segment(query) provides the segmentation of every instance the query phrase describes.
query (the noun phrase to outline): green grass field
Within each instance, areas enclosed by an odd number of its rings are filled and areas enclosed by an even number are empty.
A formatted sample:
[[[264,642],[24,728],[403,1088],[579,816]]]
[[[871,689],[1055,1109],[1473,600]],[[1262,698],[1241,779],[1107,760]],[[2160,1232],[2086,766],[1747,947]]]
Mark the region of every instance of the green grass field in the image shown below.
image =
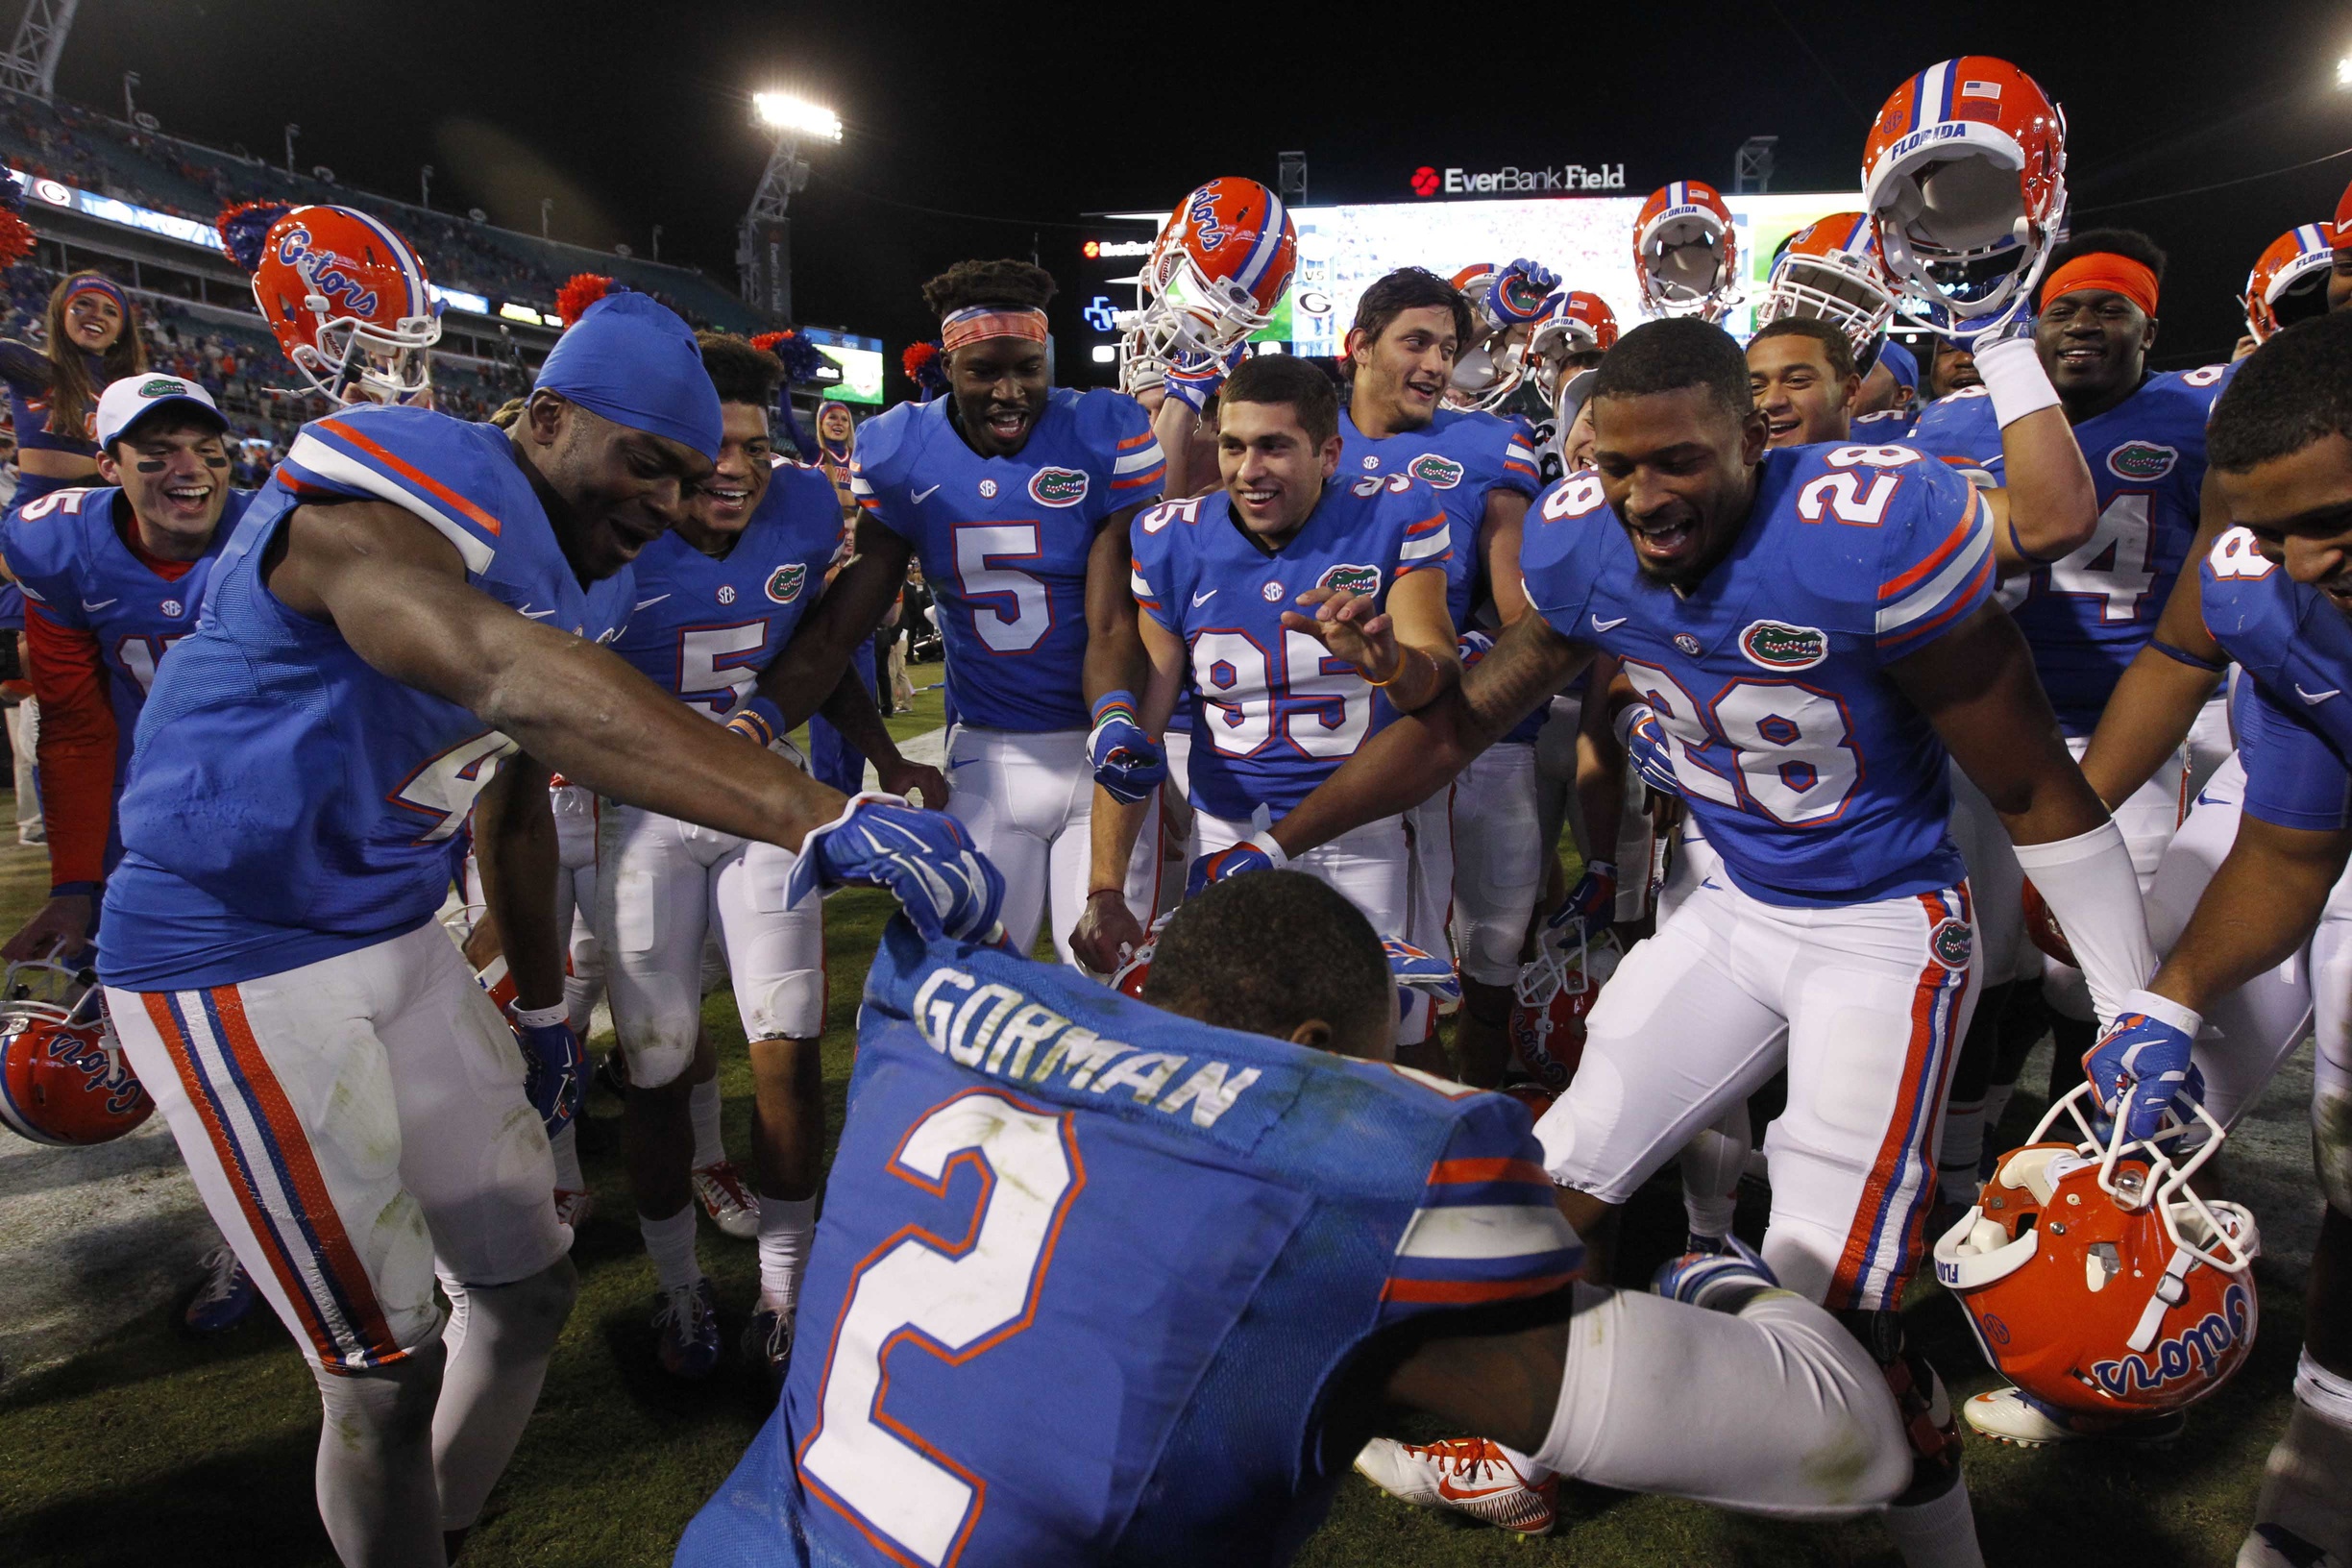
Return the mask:
[[[175,1307],[160,1304],[115,1336],[61,1366],[23,1378],[0,1399],[0,1565],[326,1565],[333,1561],[314,1510],[310,1471],[320,1413],[312,1382],[288,1337],[265,1312],[227,1337],[199,1345],[174,1331]],[[581,1143],[598,1203],[574,1250],[582,1285],[531,1427],[462,1559],[468,1567],[665,1564],[685,1523],[729,1470],[769,1409],[764,1384],[732,1352],[756,1285],[754,1249],[703,1227],[700,1250],[723,1303],[729,1359],[707,1384],[680,1385],[654,1368],[649,1324],[652,1286],[618,1163],[618,1103],[599,1092]],[[2250,1367],[2193,1417],[2188,1438],[2168,1452],[2018,1451],[1970,1439],[1970,1475],[1990,1564],[2226,1565],[2247,1525],[2264,1455],[2283,1424],[2300,1328],[2300,1271],[2259,1264],[2266,1312]],[[1695,1506],[1569,1486],[1557,1534],[1532,1543],[1396,1504],[1349,1475],[1327,1523],[1298,1560],[1321,1568],[1362,1565],[1875,1565],[1897,1561],[1877,1525],[1781,1526],[1735,1518]],[[831,994],[824,1071],[838,1129],[859,984],[891,902],[877,893],[848,892],[828,903]],[[1914,1288],[1909,1322],[1960,1393],[1992,1384],[1952,1306],[1930,1283]],[[723,992],[704,1010],[721,1048],[730,1150],[746,1149],[751,1087],[731,999]],[[1678,1190],[1669,1179],[1644,1193],[1628,1214],[1625,1266],[1647,1269],[1681,1232]],[[0,923],[12,930],[42,890],[37,875],[13,866],[0,881]],[[893,727],[904,737],[938,724],[937,691]],[[2007,1130],[2021,1136],[2037,1108],[2021,1094]],[[1743,1200],[1742,1232],[1761,1227],[1761,1199]],[[1727,1419],[1763,1421],[1766,1412],[1729,1409]]]

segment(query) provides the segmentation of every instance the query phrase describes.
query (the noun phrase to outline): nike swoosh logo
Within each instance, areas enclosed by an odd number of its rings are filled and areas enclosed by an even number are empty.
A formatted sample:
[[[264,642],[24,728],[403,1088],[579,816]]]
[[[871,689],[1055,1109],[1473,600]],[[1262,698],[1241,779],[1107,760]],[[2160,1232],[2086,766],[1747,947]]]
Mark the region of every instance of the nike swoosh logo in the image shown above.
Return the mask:
[[[1591,617],[1594,629],[1601,632],[1605,632],[1625,624],[1629,617],[1623,616],[1605,621],[1596,614]]]
[[[517,612],[527,618],[541,619],[551,617],[557,613],[556,609],[552,608],[538,610],[526,607]]]
[[[640,610],[660,602],[673,596],[667,593],[645,600],[636,601],[634,608]]]
[[[1455,1487],[1450,1482],[1441,1479],[1438,1485],[1439,1496],[1451,1501],[1471,1501],[1510,1491],[1516,1483],[1508,1483],[1483,1488],[1467,1489]]]
[[[1192,606],[1197,607],[1204,603],[1217,593],[1217,589],[1213,588],[1206,592],[1194,595],[1191,600]]]
[[[983,759],[974,757],[963,759],[958,761],[951,762],[948,767],[948,771],[953,771],[960,768],[971,765]]]
[[[2304,690],[2299,683],[2293,683],[2296,694],[2308,704],[2315,705],[2341,694],[2340,689],[2333,689],[2315,694]]]
[[[86,612],[95,612],[117,602],[119,599],[110,599],[102,601],[82,601],[81,607]]]
[[[919,504],[942,486],[943,480],[926,489],[912,493],[911,500],[913,503]]]

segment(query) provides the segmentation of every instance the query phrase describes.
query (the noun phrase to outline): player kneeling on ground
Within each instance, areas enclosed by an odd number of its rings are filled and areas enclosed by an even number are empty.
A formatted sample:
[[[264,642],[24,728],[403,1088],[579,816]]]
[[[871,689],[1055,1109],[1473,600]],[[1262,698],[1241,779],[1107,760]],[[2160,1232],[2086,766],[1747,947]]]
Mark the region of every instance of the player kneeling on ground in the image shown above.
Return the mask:
[[[1562,1473],[1797,1517],[1852,1513],[1885,1502],[1908,1481],[1896,1408],[1874,1364],[1834,1319],[1741,1259],[1712,1259],[1675,1288],[1707,1308],[1570,1283],[1582,1248],[1557,1209],[1519,1103],[1374,1063],[1393,1031],[1392,975],[1372,927],[1339,892],[1296,872],[1222,883],[1179,909],[1159,941],[1141,1005],[1063,969],[891,925],[867,986],[856,1079],[800,1305],[805,1335],[777,1411],[680,1546],[681,1568],[784,1563],[1281,1563],[1312,1531],[1345,1465],[1397,1406],[1501,1435]]]
[[[633,604],[629,562],[672,526],[722,443],[720,404],[686,325],[644,295],[600,300],[557,342],[512,432],[401,406],[347,409],[306,426],[216,561],[197,628],[163,662],[142,714],[118,818],[126,849],[102,906],[100,969],[125,1051],[164,1114],[210,1212],[310,1360],[328,1411],[316,1466],[319,1507],[345,1563],[433,1565],[474,1521],[520,1438],[576,1286],[546,1134],[576,1111],[582,1057],[564,1018],[549,768],[619,800],[798,850],[796,882],[884,881],[913,902],[930,931],[990,932],[1002,884],[945,818],[836,794],[685,707],[600,646]],[[433,920],[453,873],[453,840],[478,794],[479,861],[518,997],[511,1030]],[[446,1326],[434,1294],[436,1275],[453,1309]]]

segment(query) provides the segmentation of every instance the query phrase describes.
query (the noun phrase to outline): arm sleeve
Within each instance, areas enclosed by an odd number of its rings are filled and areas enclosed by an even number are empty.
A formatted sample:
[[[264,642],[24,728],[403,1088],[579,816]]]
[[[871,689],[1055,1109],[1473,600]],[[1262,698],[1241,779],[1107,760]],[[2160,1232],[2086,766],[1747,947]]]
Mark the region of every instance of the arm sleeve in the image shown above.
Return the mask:
[[[22,342],[14,340],[0,340],[0,381],[35,396],[48,392],[54,380],[54,370],[45,354]]]
[[[118,735],[96,638],[86,629],[60,625],[37,604],[27,602],[26,627],[31,679],[41,711],[36,759],[54,885],[101,881],[112,819]]]
[[[1911,494],[1889,498],[1886,546],[1875,616],[1876,646],[1882,662],[1891,662],[1918,650],[1948,632],[1994,596],[1997,575],[1990,512],[1972,485],[1946,465],[1923,459],[1889,469],[1850,468],[1866,498],[1870,489],[1892,479]]]
[[[1463,1113],[1443,1153],[1433,1165],[1417,1208],[1398,1242],[1383,1295],[1383,1319],[1392,1322],[1434,1309],[1469,1307],[1551,1294],[1568,1285],[1583,1262],[1583,1244],[1559,1211],[1523,1106],[1498,1096],[1479,1095],[1463,1101]]]
[[[2333,833],[2352,826],[2352,768],[2314,724],[2277,700],[2262,683],[2249,681],[2237,708],[2241,750],[2247,775],[2243,802],[2244,813],[2282,828]]]

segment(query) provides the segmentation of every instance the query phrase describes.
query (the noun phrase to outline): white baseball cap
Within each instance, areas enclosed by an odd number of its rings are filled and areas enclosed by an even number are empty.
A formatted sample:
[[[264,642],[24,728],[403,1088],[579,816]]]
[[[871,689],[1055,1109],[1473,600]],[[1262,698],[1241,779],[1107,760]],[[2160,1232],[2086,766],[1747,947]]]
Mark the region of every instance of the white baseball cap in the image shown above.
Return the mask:
[[[159,373],[144,373],[117,380],[107,387],[99,399],[94,423],[94,437],[101,450],[110,448],[123,431],[159,407],[175,404],[195,404],[225,430],[228,423],[209,394],[200,384],[183,378]]]

